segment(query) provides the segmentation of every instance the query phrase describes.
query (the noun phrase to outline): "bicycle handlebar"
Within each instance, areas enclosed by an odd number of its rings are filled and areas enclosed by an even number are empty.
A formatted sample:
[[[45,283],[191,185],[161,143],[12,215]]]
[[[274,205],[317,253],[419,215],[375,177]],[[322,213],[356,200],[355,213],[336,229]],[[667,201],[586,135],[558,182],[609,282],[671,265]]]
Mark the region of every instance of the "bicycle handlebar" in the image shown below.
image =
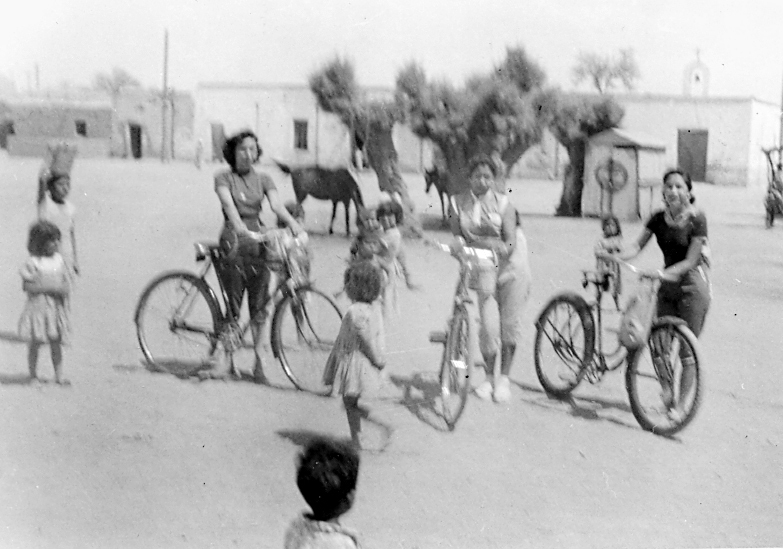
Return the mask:
[[[639,278],[654,280],[663,280],[663,272],[660,270],[648,270],[642,269],[624,260],[618,258],[610,254],[604,254],[606,255],[595,256],[599,259],[612,262],[622,266],[641,277]]]
[[[452,244],[447,244],[436,241],[424,241],[442,251],[447,252],[461,261],[469,261],[474,258],[477,260],[491,260],[497,264],[496,254],[491,250],[482,248],[469,247],[465,245],[464,239],[459,238]]]

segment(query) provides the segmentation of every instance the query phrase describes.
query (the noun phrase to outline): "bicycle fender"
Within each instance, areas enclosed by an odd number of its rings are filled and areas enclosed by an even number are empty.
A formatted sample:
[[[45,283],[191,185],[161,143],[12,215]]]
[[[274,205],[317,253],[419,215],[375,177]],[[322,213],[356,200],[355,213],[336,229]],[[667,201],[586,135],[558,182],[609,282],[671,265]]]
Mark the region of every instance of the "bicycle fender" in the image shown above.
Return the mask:
[[[537,327],[539,326],[545,313],[553,301],[561,299],[572,303],[579,312],[586,312],[588,315],[591,327],[593,323],[591,308],[583,296],[575,292],[565,291],[554,295],[548,300],[541,309],[536,318],[535,325]]]
[[[213,288],[208,284],[197,274],[190,271],[180,270],[170,270],[162,272],[156,276],[144,287],[136,304],[133,317],[134,323],[138,322],[141,306],[143,299],[151,289],[163,279],[171,276],[178,275],[196,281],[200,280],[203,284],[204,289],[207,291],[208,295],[217,306],[219,313],[224,314]]]

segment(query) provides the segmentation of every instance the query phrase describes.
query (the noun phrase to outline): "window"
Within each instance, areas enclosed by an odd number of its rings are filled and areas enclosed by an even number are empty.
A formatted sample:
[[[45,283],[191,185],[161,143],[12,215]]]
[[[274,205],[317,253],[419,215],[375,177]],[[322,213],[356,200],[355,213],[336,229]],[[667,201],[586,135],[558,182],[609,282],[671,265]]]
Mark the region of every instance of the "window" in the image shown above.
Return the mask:
[[[87,126],[86,121],[82,120],[76,120],[75,122],[76,134],[82,136],[86,137],[87,135]]]
[[[9,120],[5,122],[6,132],[7,135],[15,135],[14,121]]]
[[[294,120],[294,148],[300,150],[308,150],[308,122],[304,120]]]

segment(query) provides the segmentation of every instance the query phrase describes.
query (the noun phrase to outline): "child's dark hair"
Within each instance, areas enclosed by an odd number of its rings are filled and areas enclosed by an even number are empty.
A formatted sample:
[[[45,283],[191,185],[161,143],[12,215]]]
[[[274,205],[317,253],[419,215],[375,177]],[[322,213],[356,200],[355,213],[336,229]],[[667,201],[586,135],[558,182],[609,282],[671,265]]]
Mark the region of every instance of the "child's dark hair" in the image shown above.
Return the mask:
[[[50,242],[61,238],[61,230],[55,225],[48,221],[38,221],[30,226],[27,248],[29,253],[33,256],[43,256],[46,245]]]
[[[602,218],[601,224],[603,233],[605,237],[622,236],[622,231],[620,223],[618,218],[614,215],[610,215]],[[609,230],[613,225],[614,231],[609,235]]]
[[[404,217],[404,211],[401,204],[394,200],[388,200],[381,203],[377,208],[377,217],[380,218],[389,215],[393,215],[395,218],[395,222],[398,226],[402,224]]]
[[[58,173],[50,173],[46,179],[46,183],[47,189],[51,192],[57,182],[63,179],[70,183],[70,176],[66,174]]]
[[[283,205],[288,212],[295,220],[304,219],[305,215],[305,212],[302,204],[295,201],[288,201]],[[277,223],[277,228],[282,228],[286,226],[285,222],[282,219],[278,218]]]
[[[297,485],[303,497],[310,507],[316,520],[326,521],[337,517],[349,510],[353,500],[352,494],[356,488],[360,462],[359,454],[348,444],[325,438],[319,438],[308,443],[299,456],[297,476]]]
[[[344,287],[347,295],[352,301],[357,302],[371,303],[379,297],[382,287],[382,276],[380,268],[370,261],[366,260],[362,260],[351,263],[344,273]]]

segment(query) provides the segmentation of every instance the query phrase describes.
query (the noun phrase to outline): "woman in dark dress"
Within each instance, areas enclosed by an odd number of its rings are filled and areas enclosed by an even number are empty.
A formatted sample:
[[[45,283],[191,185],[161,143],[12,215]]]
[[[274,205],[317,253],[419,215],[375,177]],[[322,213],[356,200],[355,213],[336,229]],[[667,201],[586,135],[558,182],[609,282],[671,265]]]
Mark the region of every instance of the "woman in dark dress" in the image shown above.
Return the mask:
[[[226,140],[223,150],[224,157],[231,169],[219,172],[215,177],[215,190],[219,198],[224,219],[224,224],[220,237],[221,249],[228,252],[217,268],[228,297],[228,304],[234,315],[238,318],[243,297],[247,293],[255,351],[254,379],[259,383],[266,383],[262,362],[262,329],[268,313],[266,305],[269,298],[270,283],[275,275],[265,259],[261,242],[264,229],[260,216],[264,199],[268,200],[272,210],[297,236],[305,231],[285,208],[279,197],[275,184],[269,176],[254,170],[253,165],[262,154],[256,135],[250,131],[243,131]],[[218,360],[202,377],[222,378],[229,374],[230,363]]]

